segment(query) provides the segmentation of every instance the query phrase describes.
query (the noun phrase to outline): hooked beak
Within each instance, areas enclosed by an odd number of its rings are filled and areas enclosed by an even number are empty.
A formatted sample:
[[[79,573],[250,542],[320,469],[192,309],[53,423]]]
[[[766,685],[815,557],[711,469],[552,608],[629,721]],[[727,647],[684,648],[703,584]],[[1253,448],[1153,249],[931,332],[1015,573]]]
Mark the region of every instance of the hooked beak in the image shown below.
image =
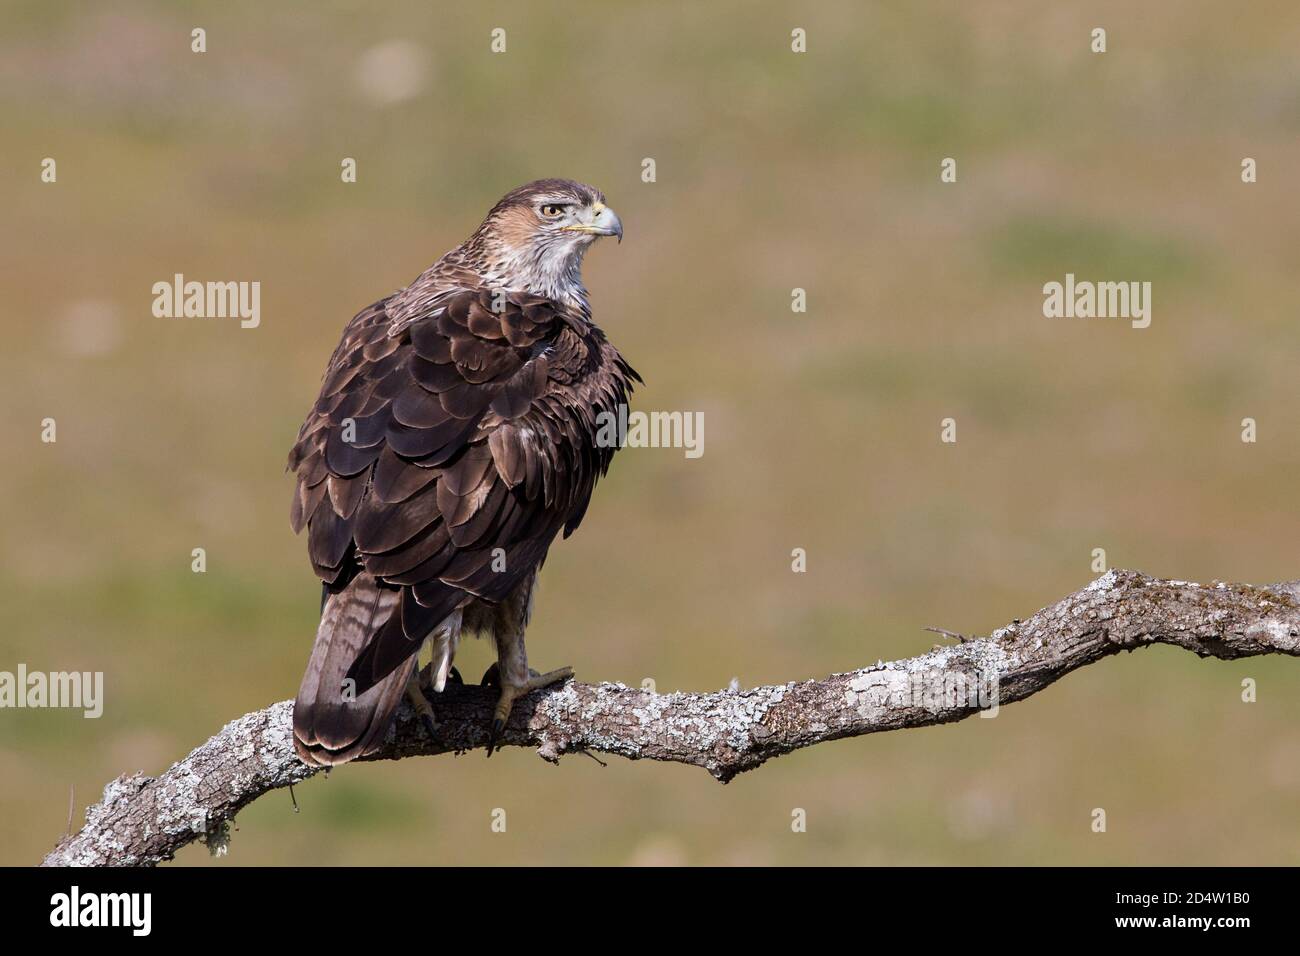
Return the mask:
[[[586,221],[562,227],[562,231],[571,231],[600,236],[615,236],[621,244],[623,229],[621,221],[614,211],[602,203],[598,202],[591,207],[590,214]]]

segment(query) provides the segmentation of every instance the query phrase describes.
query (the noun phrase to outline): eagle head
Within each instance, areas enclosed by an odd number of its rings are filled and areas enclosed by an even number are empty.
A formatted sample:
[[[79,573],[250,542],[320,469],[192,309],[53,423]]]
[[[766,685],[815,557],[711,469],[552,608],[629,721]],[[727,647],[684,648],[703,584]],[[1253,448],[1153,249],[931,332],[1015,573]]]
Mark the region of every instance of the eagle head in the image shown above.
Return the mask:
[[[557,297],[585,305],[587,296],[581,280],[581,263],[586,250],[601,236],[623,237],[622,223],[616,213],[605,204],[603,194],[594,187],[565,179],[543,179],[513,189],[495,204],[477,231],[465,244],[465,258],[476,267],[488,285],[506,289],[518,289],[549,297]]]

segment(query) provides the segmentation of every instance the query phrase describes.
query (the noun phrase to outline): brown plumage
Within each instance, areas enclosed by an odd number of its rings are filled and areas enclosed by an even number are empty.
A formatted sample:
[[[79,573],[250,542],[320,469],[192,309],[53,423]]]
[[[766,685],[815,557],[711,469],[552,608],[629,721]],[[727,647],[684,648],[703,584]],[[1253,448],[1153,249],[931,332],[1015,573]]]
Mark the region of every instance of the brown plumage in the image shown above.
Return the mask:
[[[319,398],[305,420],[288,460],[298,479],[290,516],[295,532],[307,527],[310,562],[327,589],[321,624],[294,711],[295,747],[305,761],[331,765],[369,753],[380,745],[426,638],[435,635],[434,684],[441,690],[462,626],[496,637],[503,681],[523,686],[519,665],[534,579],[552,541],[562,529],[566,538],[580,523],[598,477],[604,474],[616,449],[597,445],[598,415],[625,404],[637,375],[594,323],[580,276],[581,256],[598,235],[622,235],[621,224],[593,188],[563,180],[543,180],[512,191],[495,206],[475,233],[406,288],[362,310],[348,324],[326,370]]]

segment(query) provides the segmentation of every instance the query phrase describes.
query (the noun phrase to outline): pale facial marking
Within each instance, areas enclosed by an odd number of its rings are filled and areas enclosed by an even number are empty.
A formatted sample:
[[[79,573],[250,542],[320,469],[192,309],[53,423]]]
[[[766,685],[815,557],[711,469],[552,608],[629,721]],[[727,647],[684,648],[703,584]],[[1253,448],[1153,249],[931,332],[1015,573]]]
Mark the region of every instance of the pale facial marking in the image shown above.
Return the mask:
[[[586,307],[586,291],[581,282],[581,263],[586,250],[602,233],[595,224],[603,214],[607,220],[613,214],[600,202],[589,204],[568,195],[544,195],[527,204],[516,204],[499,211],[490,223],[497,243],[488,266],[492,276],[535,293],[564,300],[578,306]]]

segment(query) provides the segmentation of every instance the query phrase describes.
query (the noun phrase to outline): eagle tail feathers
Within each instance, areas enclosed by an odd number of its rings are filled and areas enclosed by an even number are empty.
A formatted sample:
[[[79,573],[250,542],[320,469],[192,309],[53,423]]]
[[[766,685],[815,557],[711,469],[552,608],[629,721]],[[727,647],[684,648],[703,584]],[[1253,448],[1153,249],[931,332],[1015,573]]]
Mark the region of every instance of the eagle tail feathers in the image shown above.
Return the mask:
[[[348,680],[348,673],[360,653],[393,616],[401,599],[401,590],[379,583],[372,574],[361,572],[340,591],[327,596],[313,649],[293,707],[293,733],[295,750],[304,762],[321,767],[344,763],[379,749],[417,661],[416,653],[365,688],[359,689],[355,680]]]

